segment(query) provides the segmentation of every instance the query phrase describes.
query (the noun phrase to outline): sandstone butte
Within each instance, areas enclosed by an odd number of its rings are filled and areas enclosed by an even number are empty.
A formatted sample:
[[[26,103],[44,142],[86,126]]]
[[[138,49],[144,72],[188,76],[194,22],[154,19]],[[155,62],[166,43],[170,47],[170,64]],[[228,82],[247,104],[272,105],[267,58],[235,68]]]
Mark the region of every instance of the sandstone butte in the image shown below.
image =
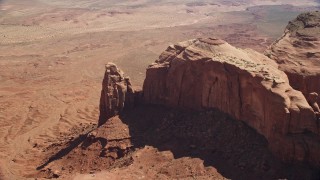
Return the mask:
[[[168,107],[199,110],[203,110],[215,108],[228,114],[234,118],[244,122],[266,138],[270,149],[276,156],[287,162],[305,162],[320,167],[320,138],[318,114],[315,102],[310,105],[302,92],[291,87],[288,77],[283,69],[283,64],[278,65],[279,60],[275,61],[264,55],[249,49],[240,49],[232,46],[225,41],[214,38],[194,39],[169,46],[154,63],[147,68],[142,95],[134,92],[128,79],[123,78],[123,73],[113,64],[107,64],[101,99],[100,111],[107,117],[113,116],[127,106],[131,106],[137,99],[146,104],[164,105]],[[309,61],[307,57],[302,56],[305,61]]]

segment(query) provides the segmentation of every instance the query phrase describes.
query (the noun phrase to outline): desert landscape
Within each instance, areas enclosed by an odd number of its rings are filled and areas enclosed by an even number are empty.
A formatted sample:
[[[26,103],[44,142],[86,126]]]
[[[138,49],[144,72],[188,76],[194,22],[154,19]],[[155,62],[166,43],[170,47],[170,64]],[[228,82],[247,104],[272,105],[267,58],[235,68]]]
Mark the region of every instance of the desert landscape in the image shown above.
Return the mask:
[[[255,129],[255,123],[238,121],[237,113],[221,112],[215,109],[204,111],[169,108],[158,103],[162,96],[155,92],[163,87],[150,83],[148,87],[157,89],[149,92],[151,105],[143,105],[129,110],[108,120],[101,117],[101,97],[102,83],[105,77],[105,64],[112,62],[129,77],[134,90],[148,92],[143,86],[150,67],[170,45],[198,38],[208,39],[213,37],[228,42],[230,46],[244,49],[249,48],[257,51],[249,57],[262,57],[263,52],[277,63],[287,62],[279,67],[289,76],[282,81],[290,81],[290,86],[306,95],[311,92],[317,92],[320,81],[314,80],[313,75],[320,71],[316,68],[308,71],[308,66],[317,67],[319,58],[319,43],[315,39],[311,46],[292,43],[289,37],[300,38],[301,31],[283,35],[288,23],[304,12],[320,10],[320,2],[313,0],[199,0],[133,0],[76,0],[0,0],[0,175],[0,179],[45,179],[49,178],[70,179],[316,179],[320,177],[319,169],[315,166],[303,163],[287,163],[274,155],[275,149],[268,146],[268,133]],[[310,77],[311,81],[303,81],[295,76],[295,72]],[[302,48],[288,55],[282,53],[298,47]],[[312,62],[303,63],[300,59],[311,58]],[[304,68],[296,69],[292,64],[302,64]],[[313,37],[317,38],[320,29],[315,29]],[[208,44],[222,44],[209,39]],[[310,52],[305,56],[295,52]],[[220,53],[232,51],[228,47]],[[310,113],[316,110],[306,107]],[[313,158],[311,164],[320,160]],[[312,133],[314,129],[307,125]],[[182,105],[190,103],[186,100]]]

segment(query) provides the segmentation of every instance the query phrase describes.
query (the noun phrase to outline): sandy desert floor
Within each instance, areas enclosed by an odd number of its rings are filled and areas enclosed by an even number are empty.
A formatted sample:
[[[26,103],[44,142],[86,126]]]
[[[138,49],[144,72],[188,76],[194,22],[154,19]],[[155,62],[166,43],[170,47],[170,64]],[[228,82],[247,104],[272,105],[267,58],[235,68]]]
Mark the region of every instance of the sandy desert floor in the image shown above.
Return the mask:
[[[133,84],[141,87],[145,74],[145,68],[170,44],[184,40],[201,37],[217,37],[222,38],[235,46],[252,48],[261,52],[273,41],[282,34],[283,29],[289,20],[293,18],[302,11],[318,9],[319,5],[316,1],[308,0],[261,1],[255,0],[222,1],[197,1],[185,0],[173,1],[167,0],[157,1],[149,0],[121,1],[111,0],[107,1],[101,0],[67,0],[31,0],[27,1],[11,0],[0,0],[0,156],[0,179],[18,179],[43,177],[36,168],[44,162],[49,151],[59,142],[74,138],[78,132],[94,126],[97,122],[99,114],[98,107],[102,80],[104,72],[104,65],[108,62],[114,62],[131,77]],[[148,154],[155,164],[159,159],[165,159],[179,169],[179,163],[189,164],[196,163],[200,168],[193,171],[207,171],[216,177],[223,178],[224,174],[211,165],[205,166],[202,159],[185,156],[178,158],[170,155],[170,151],[163,152],[154,147],[138,147],[135,153]],[[137,179],[145,172],[138,168],[143,162],[128,169],[109,169],[103,172],[110,177],[116,177],[123,173],[134,172]],[[67,179],[77,174],[77,178],[91,179],[92,175],[79,175],[81,168],[73,171],[63,177]],[[155,168],[153,173],[159,173],[159,169]],[[193,179],[192,173],[185,177]],[[175,177],[167,173],[166,178]]]

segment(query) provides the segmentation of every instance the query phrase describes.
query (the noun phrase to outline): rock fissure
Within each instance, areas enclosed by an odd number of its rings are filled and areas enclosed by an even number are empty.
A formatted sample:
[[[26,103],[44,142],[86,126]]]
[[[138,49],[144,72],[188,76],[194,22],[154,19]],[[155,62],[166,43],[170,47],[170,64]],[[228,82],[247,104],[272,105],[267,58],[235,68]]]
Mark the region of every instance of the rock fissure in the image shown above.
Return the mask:
[[[237,81],[238,86],[238,90],[239,104],[239,112],[241,112],[243,107],[241,106],[243,105],[242,98],[241,90],[241,86],[240,81],[241,83],[240,78],[240,76],[239,75],[237,76],[238,82]]]
[[[182,97],[181,99],[181,97],[183,93],[181,92],[183,91],[182,86],[184,81],[185,75],[185,70],[182,74],[182,75],[179,88],[178,87],[179,91],[178,89],[179,93],[178,95],[179,95],[178,99],[177,104],[174,104],[180,106],[184,104],[182,103],[181,102]]]

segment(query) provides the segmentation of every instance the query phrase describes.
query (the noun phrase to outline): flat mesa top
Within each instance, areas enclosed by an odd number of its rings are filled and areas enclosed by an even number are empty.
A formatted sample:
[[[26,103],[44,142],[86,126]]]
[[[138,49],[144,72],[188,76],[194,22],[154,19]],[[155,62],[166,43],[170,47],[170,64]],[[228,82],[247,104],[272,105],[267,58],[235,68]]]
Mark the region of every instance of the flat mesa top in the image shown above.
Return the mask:
[[[222,40],[215,38],[210,38],[206,39],[195,39],[178,43],[178,44],[169,46],[169,47],[160,57],[158,61],[160,64],[156,64],[152,67],[160,67],[158,66],[170,63],[175,58],[186,61],[212,61],[224,63],[231,64],[254,75],[259,75],[267,80],[273,80],[279,83],[286,82],[286,78],[283,78],[284,73],[278,69],[278,65],[274,61],[263,55],[255,51],[251,50],[246,50],[237,48],[233,46]]]

